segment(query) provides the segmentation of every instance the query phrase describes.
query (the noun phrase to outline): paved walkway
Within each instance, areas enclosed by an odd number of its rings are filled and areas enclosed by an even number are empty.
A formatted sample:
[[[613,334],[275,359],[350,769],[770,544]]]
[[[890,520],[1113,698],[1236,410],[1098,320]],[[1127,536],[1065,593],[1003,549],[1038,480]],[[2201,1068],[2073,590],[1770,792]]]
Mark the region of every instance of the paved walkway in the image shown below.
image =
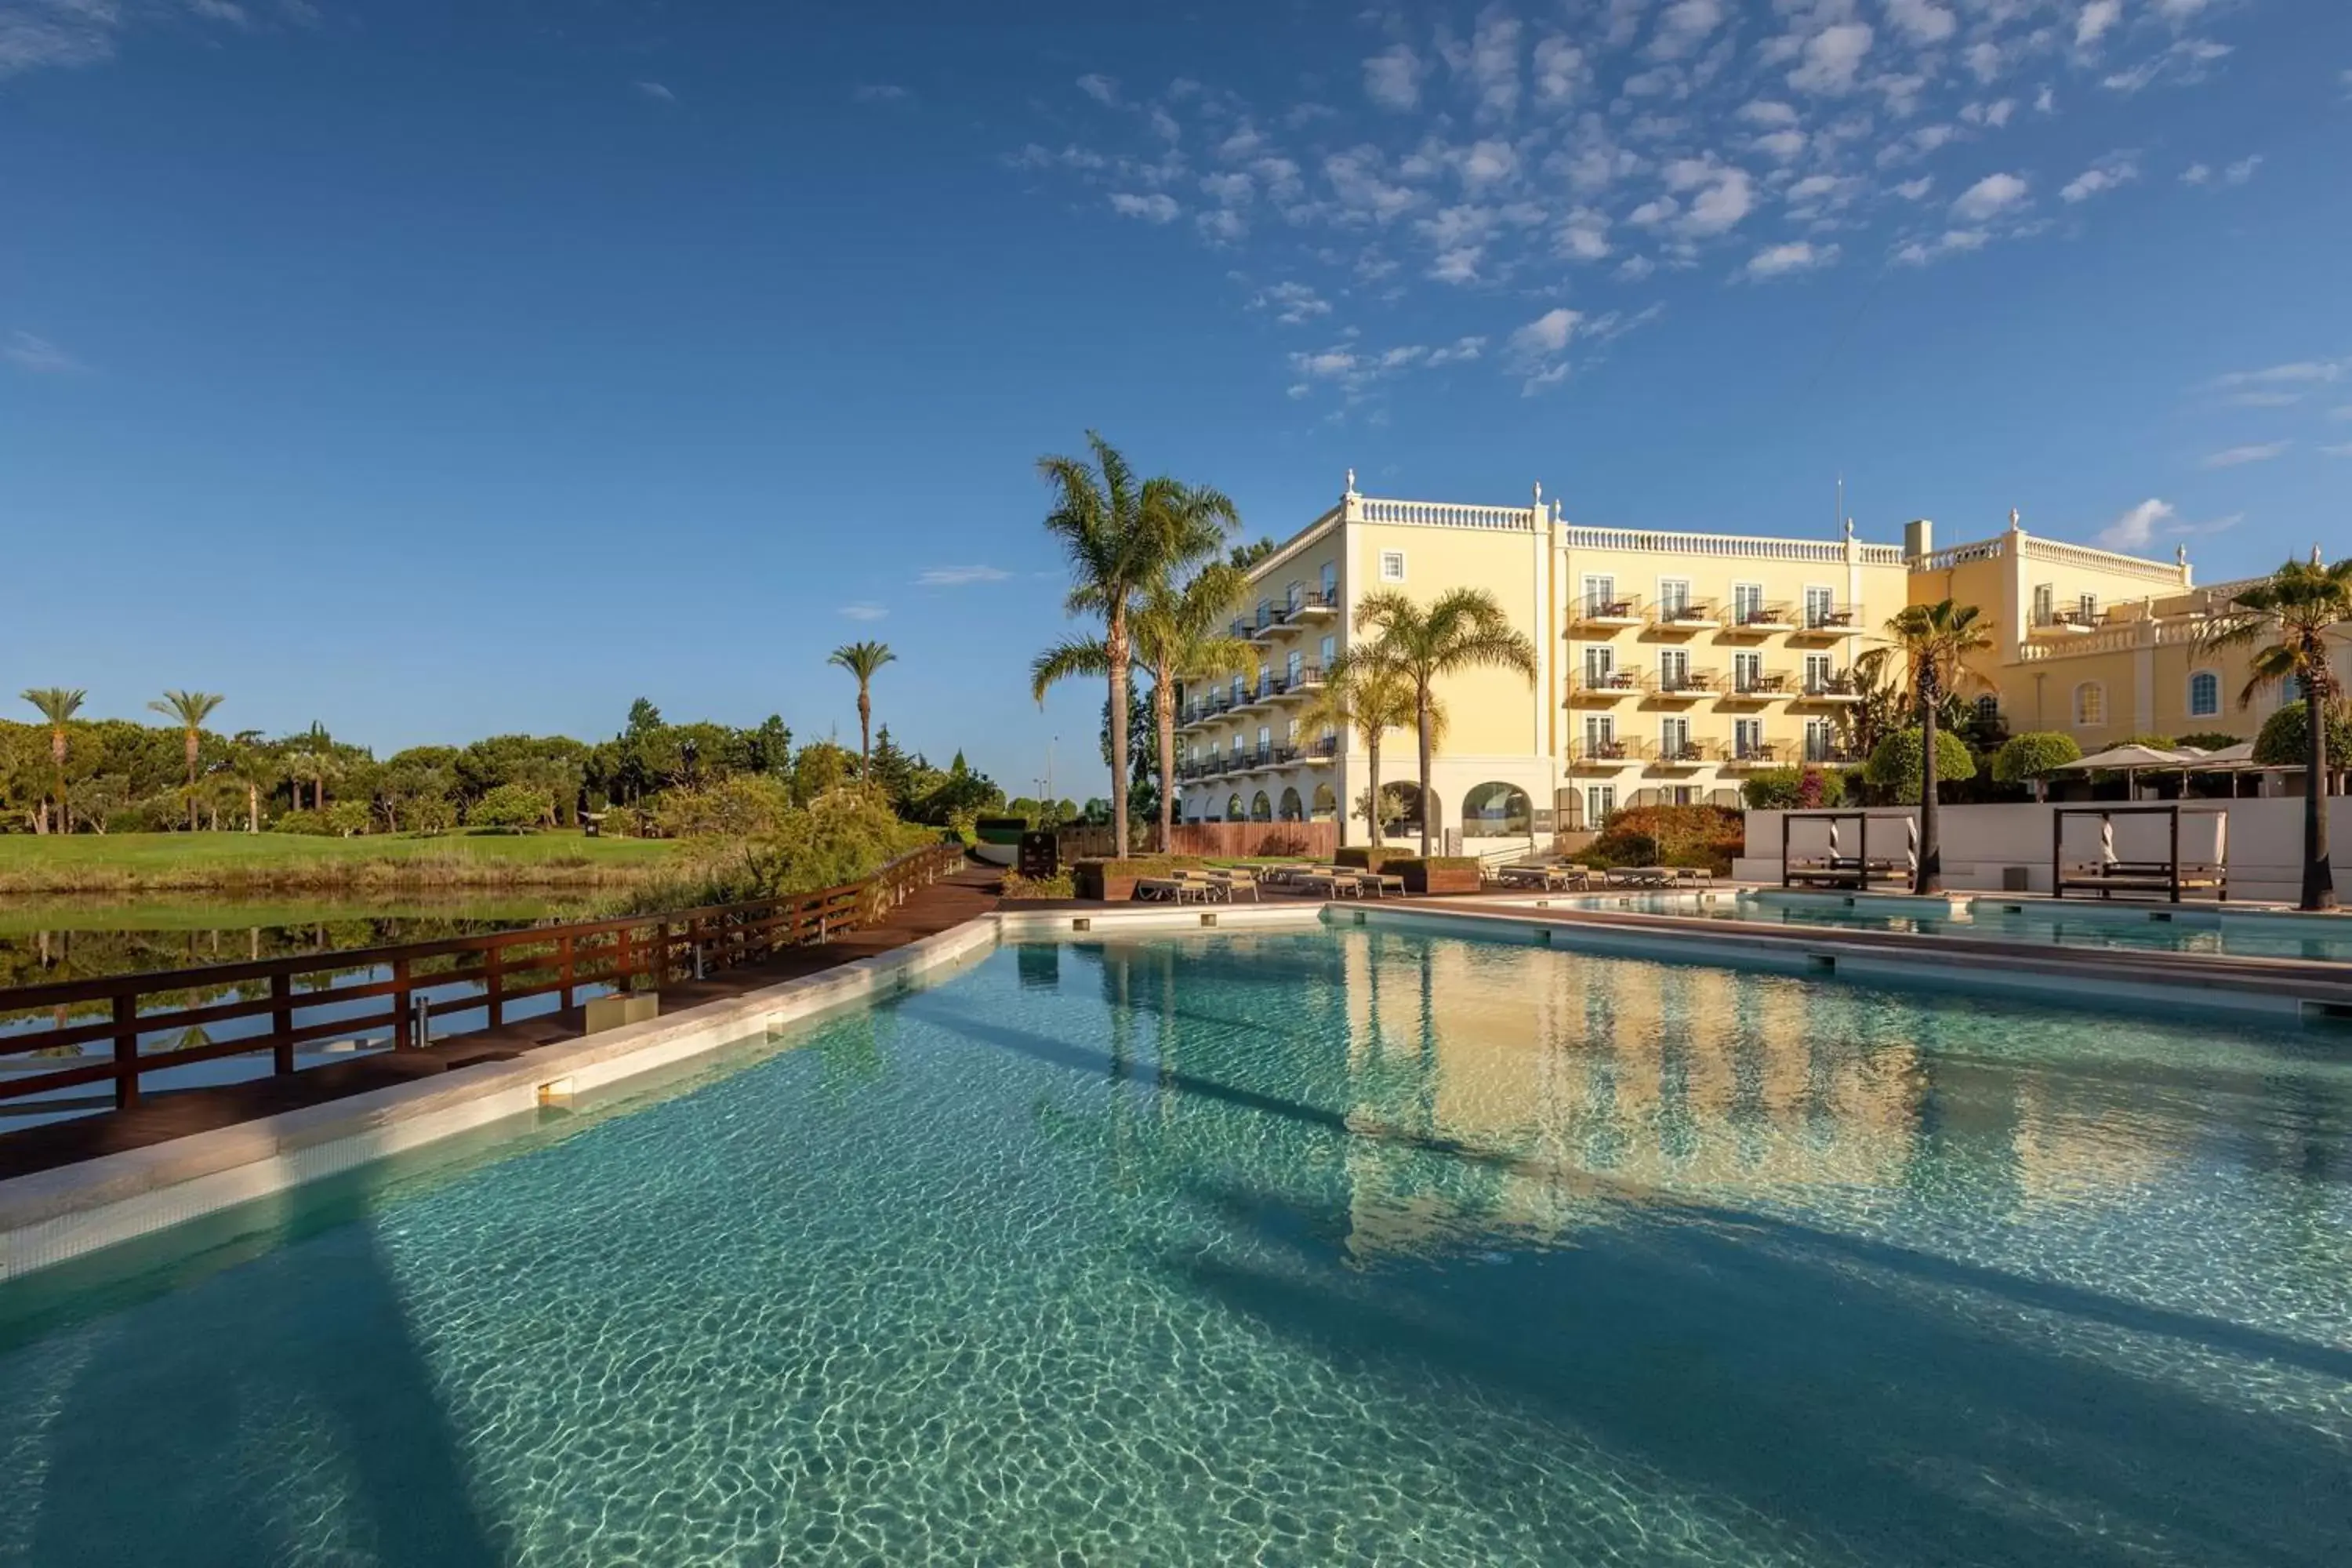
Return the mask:
[[[359,1094],[486,1060],[510,1059],[540,1047],[580,1037],[584,1032],[583,1007],[534,1016],[494,1029],[451,1037],[422,1050],[375,1053],[345,1062],[215,1088],[160,1094],[150,1091],[140,1105],[0,1134],[0,1180]],[[995,910],[1000,869],[972,868],[916,891],[886,921],[818,946],[791,950],[761,963],[724,972],[703,981],[676,982],[662,990],[662,1011],[666,1016],[890,951]]]

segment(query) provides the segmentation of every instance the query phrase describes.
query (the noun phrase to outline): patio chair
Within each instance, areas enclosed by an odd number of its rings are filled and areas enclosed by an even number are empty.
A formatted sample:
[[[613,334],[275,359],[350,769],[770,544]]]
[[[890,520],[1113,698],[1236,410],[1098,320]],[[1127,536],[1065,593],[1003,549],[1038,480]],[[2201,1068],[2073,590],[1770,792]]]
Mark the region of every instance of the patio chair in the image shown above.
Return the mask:
[[[1261,901],[1260,890],[1255,877],[1228,868],[1212,868],[1201,874],[1212,887],[1216,888],[1226,902],[1236,902],[1240,892],[1247,890],[1253,902]]]

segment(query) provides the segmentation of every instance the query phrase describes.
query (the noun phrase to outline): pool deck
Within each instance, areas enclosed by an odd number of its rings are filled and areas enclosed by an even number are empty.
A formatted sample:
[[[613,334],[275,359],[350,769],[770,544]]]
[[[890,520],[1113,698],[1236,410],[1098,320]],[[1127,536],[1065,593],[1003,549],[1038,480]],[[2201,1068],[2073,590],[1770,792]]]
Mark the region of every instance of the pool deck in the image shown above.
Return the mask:
[[[506,1061],[585,1036],[585,1008],[576,1006],[443,1039],[418,1050],[378,1052],[345,1062],[223,1086],[146,1096],[138,1106],[0,1133],[0,1182],[438,1076],[485,1062]],[[900,949],[987,914],[997,907],[998,868],[973,868],[914,892],[882,922],[817,946],[794,949],[760,963],[725,971],[701,981],[672,982],[659,994],[667,1016]]]

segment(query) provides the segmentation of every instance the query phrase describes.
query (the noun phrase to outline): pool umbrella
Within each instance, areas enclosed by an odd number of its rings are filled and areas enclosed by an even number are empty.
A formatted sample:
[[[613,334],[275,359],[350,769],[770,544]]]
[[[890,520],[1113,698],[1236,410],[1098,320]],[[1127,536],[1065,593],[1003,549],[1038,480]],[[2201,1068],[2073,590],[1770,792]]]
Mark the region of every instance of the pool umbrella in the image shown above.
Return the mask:
[[[2128,797],[2137,799],[2137,773],[2148,770],[2173,771],[2199,763],[2203,760],[2196,754],[2160,750],[2135,742],[2112,747],[2061,766],[2057,771],[2087,773],[2095,771],[2118,771],[2126,773]]]

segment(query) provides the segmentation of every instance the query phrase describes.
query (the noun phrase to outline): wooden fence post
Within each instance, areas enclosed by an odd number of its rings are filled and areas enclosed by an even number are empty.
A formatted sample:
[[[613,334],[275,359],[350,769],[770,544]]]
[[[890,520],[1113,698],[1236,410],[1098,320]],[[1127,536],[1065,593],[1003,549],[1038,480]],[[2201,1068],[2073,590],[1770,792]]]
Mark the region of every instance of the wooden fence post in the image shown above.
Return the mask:
[[[574,1005],[574,937],[567,931],[560,940],[559,947],[561,964],[561,1005],[562,1009],[569,1010]]]
[[[487,1026],[494,1029],[501,1026],[503,1020],[502,995],[504,967],[504,946],[494,942],[486,952],[485,994],[487,1005]]]
[[[295,1071],[294,1044],[290,1037],[293,1029],[292,979],[290,973],[280,971],[271,975],[273,1048],[273,1067],[276,1073],[285,1076]]]
[[[412,1009],[409,958],[404,957],[394,958],[392,966],[394,1009],[394,1046],[396,1050],[413,1049],[415,1045]]]
[[[112,998],[113,1040],[113,1058],[115,1068],[115,1105],[118,1110],[132,1108],[139,1103],[140,1094],[137,1006],[136,995],[123,994]]]

